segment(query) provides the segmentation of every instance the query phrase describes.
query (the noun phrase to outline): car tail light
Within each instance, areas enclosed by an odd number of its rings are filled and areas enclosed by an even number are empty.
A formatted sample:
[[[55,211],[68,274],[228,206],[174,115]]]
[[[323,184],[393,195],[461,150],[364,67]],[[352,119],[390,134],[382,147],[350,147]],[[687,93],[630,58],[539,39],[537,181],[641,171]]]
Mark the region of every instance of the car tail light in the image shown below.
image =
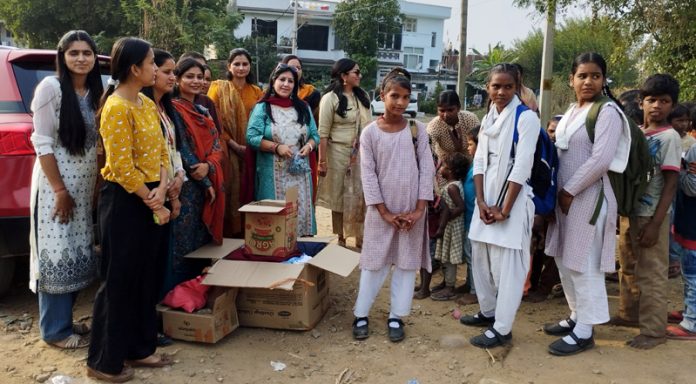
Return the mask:
[[[0,155],[14,156],[21,155],[34,155],[34,149],[30,139],[31,130],[12,130],[10,131],[0,131]]]

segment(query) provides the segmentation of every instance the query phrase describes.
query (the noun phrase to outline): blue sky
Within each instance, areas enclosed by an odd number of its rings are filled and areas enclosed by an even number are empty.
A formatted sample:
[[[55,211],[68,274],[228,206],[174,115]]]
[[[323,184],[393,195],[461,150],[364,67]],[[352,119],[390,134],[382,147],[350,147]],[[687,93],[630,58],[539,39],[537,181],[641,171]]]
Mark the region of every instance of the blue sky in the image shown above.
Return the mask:
[[[532,8],[526,9],[518,8],[512,5],[512,0],[468,0],[468,10],[467,49],[475,48],[481,51],[487,51],[489,44],[494,45],[498,42],[503,43],[506,47],[510,47],[515,39],[523,39],[535,28],[543,28],[545,19]],[[453,46],[457,49],[459,42],[460,16],[460,8],[461,0],[408,0],[414,2],[448,6],[452,8],[451,18],[445,21],[444,41],[446,47],[447,41],[452,41]],[[565,17],[577,17],[585,15],[587,11],[580,9],[572,9],[567,12],[568,16],[561,16],[560,21]]]

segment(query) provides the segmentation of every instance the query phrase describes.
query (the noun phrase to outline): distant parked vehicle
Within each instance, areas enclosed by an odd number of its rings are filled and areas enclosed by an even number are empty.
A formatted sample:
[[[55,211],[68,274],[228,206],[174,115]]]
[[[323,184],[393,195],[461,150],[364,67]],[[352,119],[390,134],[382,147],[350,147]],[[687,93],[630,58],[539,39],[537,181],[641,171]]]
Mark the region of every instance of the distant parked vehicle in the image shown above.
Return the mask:
[[[0,45],[0,112],[0,298],[4,295],[10,287],[14,273],[17,255],[25,257],[29,254],[30,204],[30,192],[32,171],[35,159],[35,152],[30,140],[33,128],[32,116],[30,108],[35,88],[42,79],[55,74],[56,51],[51,50],[22,49]],[[109,57],[98,56],[104,80],[109,74]]]
[[[380,94],[376,93],[374,99],[371,103],[371,107],[372,115],[382,115],[385,111],[384,102],[380,98]],[[410,100],[410,102],[405,112],[405,113],[410,115],[413,119],[417,116],[418,110],[417,97],[412,94]]]

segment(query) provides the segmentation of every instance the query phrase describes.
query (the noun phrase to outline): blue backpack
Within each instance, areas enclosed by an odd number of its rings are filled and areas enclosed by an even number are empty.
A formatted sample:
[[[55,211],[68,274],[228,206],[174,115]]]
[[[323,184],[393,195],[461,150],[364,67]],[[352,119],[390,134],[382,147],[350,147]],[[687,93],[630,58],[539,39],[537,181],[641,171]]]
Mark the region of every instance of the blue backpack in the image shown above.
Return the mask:
[[[544,129],[540,127],[539,135],[534,156],[531,175],[527,182],[534,194],[533,200],[535,207],[535,214],[542,215],[547,215],[552,213],[556,205],[557,191],[557,173],[559,165],[558,157],[555,145]],[[518,123],[520,115],[525,111],[530,109],[521,103],[517,108],[515,117],[513,139],[513,144],[511,150],[511,157],[514,165],[515,152],[516,146],[519,140]]]

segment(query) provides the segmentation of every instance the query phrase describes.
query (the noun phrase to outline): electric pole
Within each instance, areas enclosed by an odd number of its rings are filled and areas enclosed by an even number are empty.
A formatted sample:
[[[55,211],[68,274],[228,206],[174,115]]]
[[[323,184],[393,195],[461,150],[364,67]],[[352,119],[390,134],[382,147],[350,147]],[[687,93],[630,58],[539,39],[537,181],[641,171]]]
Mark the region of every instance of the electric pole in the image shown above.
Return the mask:
[[[541,124],[545,127],[550,118],[551,112],[552,89],[553,81],[552,73],[553,65],[553,46],[555,31],[556,5],[556,0],[548,0],[547,14],[544,37],[542,64],[542,74],[541,78],[539,107]]]
[[[464,106],[466,106],[465,94],[466,88],[466,84],[465,82],[467,75],[465,71],[467,51],[466,45],[467,35],[468,4],[468,0],[461,0],[461,10],[460,17],[461,21],[460,30],[459,59],[458,62],[458,73],[457,86],[456,90],[460,98],[464,98],[462,101]]]
[[[297,0],[290,0],[292,1],[293,11],[293,27],[292,48],[292,54],[295,55],[297,54],[297,40],[298,20],[297,22],[298,17],[298,13]]]

